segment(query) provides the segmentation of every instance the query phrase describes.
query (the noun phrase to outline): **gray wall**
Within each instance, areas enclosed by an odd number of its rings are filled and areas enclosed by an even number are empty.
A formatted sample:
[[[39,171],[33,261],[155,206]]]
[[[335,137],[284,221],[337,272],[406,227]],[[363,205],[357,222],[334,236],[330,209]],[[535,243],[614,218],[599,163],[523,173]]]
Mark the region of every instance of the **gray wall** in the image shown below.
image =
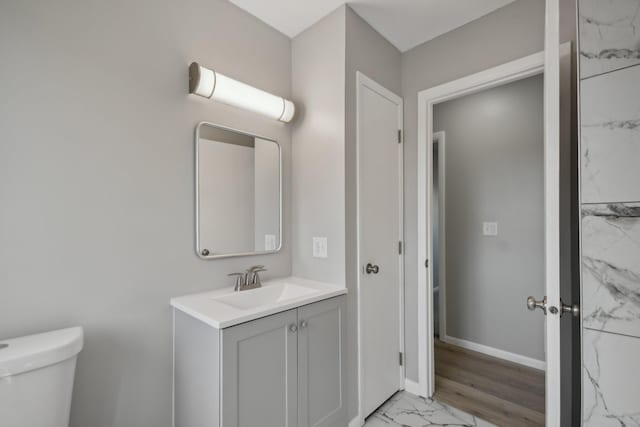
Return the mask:
[[[347,257],[347,285],[349,292],[347,297],[348,335],[348,349],[349,395],[357,396],[357,278],[360,270],[357,264],[356,253],[357,248],[356,207],[357,196],[356,189],[356,114],[357,110],[356,93],[356,71],[360,71],[391,91],[400,94],[400,74],[401,53],[347,6],[346,13],[346,174],[346,217],[347,233],[346,237]],[[358,413],[357,399],[353,398],[349,404],[349,418],[353,418]]]
[[[340,7],[292,40],[293,98],[301,107],[292,129],[293,150],[292,183],[293,218],[292,231],[294,237],[292,266],[294,275],[337,284],[345,284],[345,147],[344,90],[345,72],[345,7]],[[313,258],[312,237],[326,237],[328,241],[328,259]]]
[[[293,98],[305,107],[293,127],[293,173],[294,237],[293,270],[294,274],[313,279],[345,284],[349,288],[347,317],[347,393],[349,405],[349,420],[358,414],[357,390],[358,384],[357,353],[357,281],[358,267],[356,263],[356,184],[355,158],[356,71],[361,71],[396,93],[400,93],[400,52],[373,29],[347,6],[342,6],[293,40]],[[312,258],[311,239],[315,236],[329,236],[329,258],[325,260]]]
[[[402,94],[404,99],[405,157],[404,193],[405,197],[405,240],[406,244],[405,277],[406,375],[410,380],[418,381],[417,344],[417,237],[417,159],[417,92],[542,50],[544,38],[544,0],[519,0],[479,19],[410,50],[402,55]]]
[[[272,93],[291,97],[291,40],[223,0],[99,2],[0,1],[0,197],[0,337],[9,337],[75,325],[85,327],[86,345],[79,358],[72,414],[72,427],[171,426],[171,312],[167,301],[172,297],[231,284],[225,274],[260,262],[270,269],[266,277],[290,275],[290,231],[285,229],[284,251],[274,255],[211,261],[198,260],[194,250],[194,127],[200,120],[208,120],[277,139],[283,144],[285,183],[291,183],[289,127],[269,119],[187,94],[187,66],[193,59]],[[290,197],[285,198],[285,221],[290,215]]]
[[[523,304],[528,295],[544,295],[544,248],[543,75],[529,78],[442,103],[434,106],[434,131],[445,131],[445,162],[445,187],[446,223],[443,238],[446,242],[446,281],[443,285],[446,292],[446,331],[441,328],[441,334],[543,361],[544,357],[544,325],[539,316],[528,315]],[[498,223],[498,236],[483,236],[482,225],[485,221]]]

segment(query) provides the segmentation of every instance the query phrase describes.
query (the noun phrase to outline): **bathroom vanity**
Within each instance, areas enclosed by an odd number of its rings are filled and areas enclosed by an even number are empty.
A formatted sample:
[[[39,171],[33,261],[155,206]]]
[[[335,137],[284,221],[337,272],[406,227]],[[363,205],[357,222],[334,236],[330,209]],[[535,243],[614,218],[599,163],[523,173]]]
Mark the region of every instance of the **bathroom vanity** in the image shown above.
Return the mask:
[[[171,299],[174,311],[174,427],[327,427],[346,426],[344,349],[345,345],[345,288],[298,278],[288,278],[265,282],[261,288],[239,292],[229,288]]]

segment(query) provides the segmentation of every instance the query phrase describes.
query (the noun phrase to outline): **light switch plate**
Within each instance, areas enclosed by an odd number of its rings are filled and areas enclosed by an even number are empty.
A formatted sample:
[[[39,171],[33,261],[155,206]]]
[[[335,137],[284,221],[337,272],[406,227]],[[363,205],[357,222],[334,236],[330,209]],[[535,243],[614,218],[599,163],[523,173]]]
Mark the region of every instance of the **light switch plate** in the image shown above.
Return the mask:
[[[313,257],[318,258],[328,258],[327,241],[327,237],[313,237]]]
[[[483,235],[486,236],[497,236],[498,234],[498,223],[496,222],[483,222]]]
[[[265,250],[269,251],[274,250],[276,250],[276,236],[272,234],[265,234]]]

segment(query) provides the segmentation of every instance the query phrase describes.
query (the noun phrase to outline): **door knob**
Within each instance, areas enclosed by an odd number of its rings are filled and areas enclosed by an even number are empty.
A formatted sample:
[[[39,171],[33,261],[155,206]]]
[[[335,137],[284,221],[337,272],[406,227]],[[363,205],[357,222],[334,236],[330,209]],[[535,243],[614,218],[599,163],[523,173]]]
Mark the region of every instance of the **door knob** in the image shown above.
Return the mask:
[[[574,304],[570,305],[568,304],[564,304],[561,299],[561,310],[560,314],[561,318],[564,313],[570,313],[575,317],[579,317],[580,313],[580,309],[578,304]]]
[[[542,300],[538,301],[537,302],[533,296],[529,296],[527,299],[527,308],[532,311],[538,308],[542,309],[543,312],[546,316],[547,312],[547,300],[546,295]]]
[[[370,263],[368,263],[365,268],[365,272],[368,274],[378,274],[379,270],[379,266],[378,265],[374,265]]]

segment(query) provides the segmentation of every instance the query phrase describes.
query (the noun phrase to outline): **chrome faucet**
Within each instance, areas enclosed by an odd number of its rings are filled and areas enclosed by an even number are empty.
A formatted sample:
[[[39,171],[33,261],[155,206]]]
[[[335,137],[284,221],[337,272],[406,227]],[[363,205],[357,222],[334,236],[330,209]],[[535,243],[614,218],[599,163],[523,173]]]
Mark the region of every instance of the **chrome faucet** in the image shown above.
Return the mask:
[[[267,271],[263,265],[258,265],[250,268],[247,272],[247,283],[248,289],[257,288],[262,286],[261,278],[258,273]]]
[[[231,273],[226,276],[232,277],[236,276],[236,280],[234,290],[236,292],[238,292],[242,290],[246,287],[247,274],[245,273]]]
[[[243,273],[231,273],[227,275],[231,277],[236,277],[236,280],[234,290],[236,292],[252,289],[258,288],[262,286],[261,277],[260,279],[259,273],[262,272],[267,271],[263,265],[258,265],[250,268]]]

